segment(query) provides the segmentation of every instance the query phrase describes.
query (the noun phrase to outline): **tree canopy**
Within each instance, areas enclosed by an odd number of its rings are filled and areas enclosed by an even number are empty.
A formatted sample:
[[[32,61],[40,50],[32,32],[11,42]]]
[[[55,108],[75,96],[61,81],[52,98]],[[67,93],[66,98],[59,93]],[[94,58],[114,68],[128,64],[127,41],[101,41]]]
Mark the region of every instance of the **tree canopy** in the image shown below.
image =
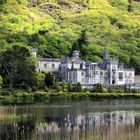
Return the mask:
[[[24,47],[15,45],[5,51],[1,54],[1,71],[4,78],[5,85],[6,84],[8,84],[11,90],[14,87],[21,86],[22,84],[25,85],[34,85],[36,82],[36,75],[35,77],[36,70],[35,72],[36,68],[35,61],[31,58],[30,53],[28,49]]]
[[[101,53],[104,49],[108,51],[111,56],[119,57],[120,61],[125,63],[125,66],[134,66],[136,70],[137,74],[140,74],[140,68],[138,63],[139,59],[133,58],[133,56],[139,56],[140,54],[140,4],[139,0],[73,0],[67,1],[69,0],[0,0],[0,50],[7,47],[12,46],[12,44],[19,43],[24,46],[29,46],[33,47],[38,48],[40,57],[43,57],[45,52],[46,54],[52,57],[60,57],[64,55],[70,55],[73,49],[79,49],[81,53],[81,57],[88,60],[95,61],[101,61],[102,57]],[[136,65],[132,65],[134,61],[138,64]]]

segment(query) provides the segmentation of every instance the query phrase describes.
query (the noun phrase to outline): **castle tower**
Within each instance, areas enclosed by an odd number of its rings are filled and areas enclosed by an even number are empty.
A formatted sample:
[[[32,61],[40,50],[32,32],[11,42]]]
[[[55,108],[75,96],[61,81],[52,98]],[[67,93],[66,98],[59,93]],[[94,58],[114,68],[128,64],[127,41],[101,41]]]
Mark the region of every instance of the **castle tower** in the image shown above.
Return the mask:
[[[102,54],[103,52],[103,59],[104,61],[108,59],[109,58],[108,53],[106,50],[103,50]]]
[[[73,51],[72,57],[77,60],[81,59],[80,58],[79,55],[79,51],[75,50],[76,51]]]

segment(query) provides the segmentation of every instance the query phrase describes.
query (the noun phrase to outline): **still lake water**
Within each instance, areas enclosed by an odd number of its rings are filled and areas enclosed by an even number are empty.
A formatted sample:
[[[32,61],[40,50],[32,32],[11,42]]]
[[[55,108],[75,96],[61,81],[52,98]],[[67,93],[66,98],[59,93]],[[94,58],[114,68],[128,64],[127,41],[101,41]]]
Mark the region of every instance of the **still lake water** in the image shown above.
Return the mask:
[[[15,106],[0,106],[0,140],[140,140],[140,99],[119,100],[98,100],[88,101],[90,100],[83,101],[53,102],[45,104],[38,103],[33,105]]]

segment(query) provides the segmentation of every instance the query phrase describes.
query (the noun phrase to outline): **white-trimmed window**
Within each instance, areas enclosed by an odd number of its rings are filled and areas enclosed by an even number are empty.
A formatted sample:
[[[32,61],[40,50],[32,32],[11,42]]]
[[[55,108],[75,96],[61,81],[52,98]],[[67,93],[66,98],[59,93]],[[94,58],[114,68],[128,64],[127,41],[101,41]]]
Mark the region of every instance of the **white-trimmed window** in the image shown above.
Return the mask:
[[[53,62],[52,67],[53,68],[55,68],[55,64]]]
[[[96,71],[95,74],[98,75],[98,71]]]
[[[123,79],[123,72],[119,72],[119,80],[122,81]]]
[[[47,63],[44,63],[44,68],[47,68]]]
[[[132,79],[132,72],[130,72],[129,75]]]
[[[103,71],[102,72],[101,70],[100,75],[103,76]]]
[[[84,72],[81,72],[81,76],[84,76]]]

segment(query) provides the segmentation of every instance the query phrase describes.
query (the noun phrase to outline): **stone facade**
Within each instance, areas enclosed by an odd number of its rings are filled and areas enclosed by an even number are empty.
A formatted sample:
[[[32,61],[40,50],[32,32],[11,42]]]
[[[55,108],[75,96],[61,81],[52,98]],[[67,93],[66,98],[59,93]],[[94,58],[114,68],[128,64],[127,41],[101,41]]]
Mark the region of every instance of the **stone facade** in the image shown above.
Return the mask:
[[[64,57],[61,59],[47,58],[43,58],[39,59],[37,69],[39,71],[48,71],[57,74],[57,75],[61,81],[63,81],[67,82],[71,81],[73,86],[74,86],[79,82],[81,83],[83,88],[93,88],[95,84],[101,83],[103,86],[114,85],[122,86],[125,85],[133,85],[134,83],[135,75],[135,71],[133,68],[129,69],[125,69],[123,64],[120,64],[118,60],[118,59],[109,57],[107,51],[103,51],[103,62],[99,62],[95,63],[88,61],[81,60],[79,56],[79,51],[74,51],[72,56],[71,58],[65,57]]]

